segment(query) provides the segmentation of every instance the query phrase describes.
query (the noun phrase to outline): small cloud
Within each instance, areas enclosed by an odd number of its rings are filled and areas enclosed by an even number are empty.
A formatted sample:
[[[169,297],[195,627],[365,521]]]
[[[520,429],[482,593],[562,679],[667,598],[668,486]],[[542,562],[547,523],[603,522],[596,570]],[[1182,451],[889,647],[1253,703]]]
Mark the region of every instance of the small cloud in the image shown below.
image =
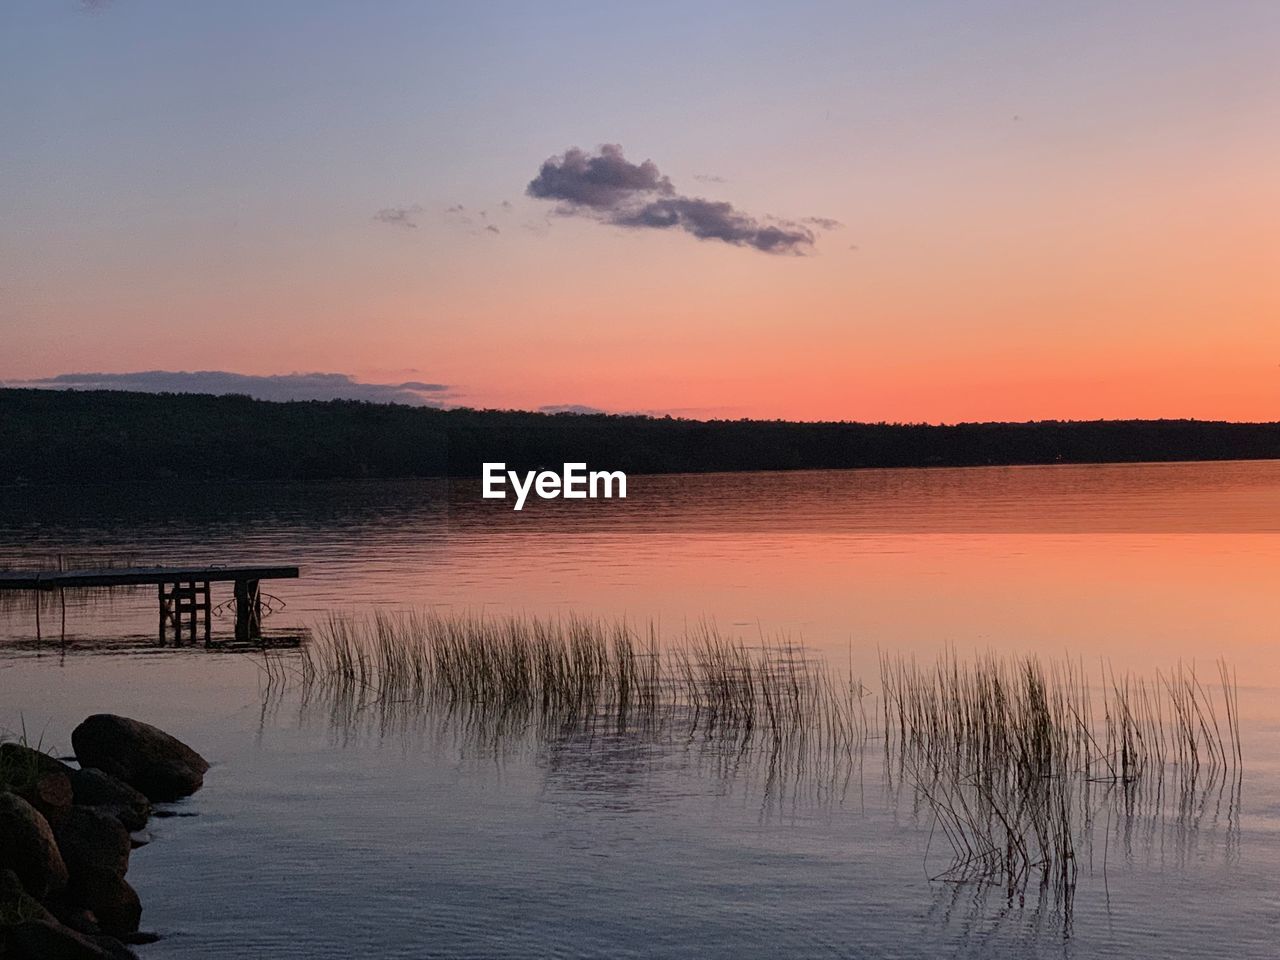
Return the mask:
[[[5,386],[50,389],[99,390],[131,391],[151,393],[240,394],[262,400],[281,401],[298,401],[343,399],[437,407],[442,406],[454,395],[449,385],[414,380],[397,383],[363,383],[343,373],[297,373],[260,376],[221,371],[166,371],[154,370],[129,373],[71,373],[25,381],[8,381]]]
[[[694,174],[693,179],[700,182],[718,184],[725,184],[727,181],[724,177],[712,174]]]
[[[594,156],[574,147],[545,161],[525,191],[531,197],[559,202],[556,212],[565,216],[586,216],[616,226],[632,229],[680,229],[700,239],[718,240],[736,246],[744,246],[770,253],[804,254],[812,247],[816,235],[803,224],[772,218],[763,221],[742,212],[729,203],[681,195],[650,159],[637,164],[626,160],[621,145],[605,143]]]
[[[502,209],[508,211],[512,209],[512,203],[508,200],[502,200],[499,205]]]
[[[576,404],[563,404],[559,405],[549,405],[538,407],[537,412],[552,414],[560,414],[589,415],[605,413],[605,411],[598,408],[586,405]]]
[[[835,230],[843,228],[844,224],[840,221],[832,218],[822,217],[805,217],[802,222],[811,224],[824,230]]]
[[[416,229],[418,225],[417,220],[424,210],[420,205],[415,204],[407,207],[392,207],[382,208],[373,215],[373,219],[378,222],[403,228]]]
[[[473,236],[499,235],[502,229],[492,221],[497,217],[491,217],[489,210],[481,208],[468,207],[460,203],[455,203],[444,208],[445,219],[452,228]],[[504,214],[509,204],[499,204]]]
[[[653,195],[668,196],[675,192],[668,178],[661,174],[650,159],[636,165],[626,160],[619,144],[604,144],[597,155],[592,156],[579,148],[571,148],[561,155],[550,158],[543,163],[537,177],[528,184],[526,192],[534,198],[559,200],[576,207],[585,207],[600,210],[614,210],[635,198]]]

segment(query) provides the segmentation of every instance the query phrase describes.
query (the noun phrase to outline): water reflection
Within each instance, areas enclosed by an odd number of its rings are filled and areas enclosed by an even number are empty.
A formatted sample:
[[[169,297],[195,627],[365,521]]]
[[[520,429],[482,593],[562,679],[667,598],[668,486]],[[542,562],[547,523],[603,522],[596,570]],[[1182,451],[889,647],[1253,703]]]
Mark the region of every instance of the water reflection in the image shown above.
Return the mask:
[[[624,940],[675,956],[728,956],[734,937],[751,936],[765,950],[848,956],[1206,955],[1238,939],[1237,956],[1269,957],[1280,784],[1276,766],[1280,665],[1275,654],[1280,467],[1260,463],[632,479],[629,501],[487,509],[464,485],[374,483],[281,487],[7,491],[0,501],[0,566],[78,552],[132,554],[144,562],[299,562],[303,577],[278,591],[289,605],[269,626],[296,637],[339,607],[360,616],[401,607],[553,617],[653,618],[666,636],[707,619],[750,641],[775,635],[870,685],[865,738],[843,755],[784,748],[670,706],[656,715],[598,707],[545,723],[489,699],[393,696],[304,685],[299,652],[157,651],[154,592],[67,595],[66,644],[48,638],[61,613],[45,597],[43,643],[34,643],[33,608],[19,595],[0,599],[0,692],[7,723],[52,721],[63,741],[89,708],[133,712],[213,746],[223,762],[200,800],[199,839],[150,846],[144,900],[178,935],[153,949],[157,956],[348,956],[357,951],[348,918],[359,916],[363,949],[381,955],[605,954]],[[1175,771],[1136,786],[1091,782],[1071,803],[1078,870],[1070,904],[1033,880],[1010,899],[1006,882],[940,880],[954,855],[927,797],[887,759],[877,666],[882,651],[932,661],[948,645],[964,653],[1077,655],[1150,677],[1153,666],[1224,656],[1240,667],[1245,775],[1233,782],[1202,768],[1191,791]],[[265,859],[279,871],[245,871]],[[520,931],[499,945],[491,931]],[[268,695],[251,696],[255,675]]]
[[[1259,462],[972,470],[637,477],[627,501],[590,501],[583,510],[552,502],[518,513],[479,500],[466,484],[437,482],[15,489],[0,498],[0,567],[53,563],[58,555],[106,554],[159,563],[298,563],[303,577],[274,591],[288,605],[269,626],[303,629],[334,607],[422,606],[538,612],[582,609],[613,616],[642,611],[671,626],[705,617],[783,631],[827,651],[873,652],[876,646],[933,650],[942,642],[1007,649],[1064,649],[1141,664],[1152,657],[1203,657],[1206,638],[1252,676],[1280,685],[1276,659],[1269,655],[1280,606],[1269,573],[1279,564],[1280,497],[1280,463]],[[154,629],[154,597],[145,593],[75,593],[41,601],[42,633],[61,637],[64,600],[67,636],[146,634]],[[0,642],[30,640],[36,632],[29,595],[0,593]],[[231,596],[215,586],[215,603]]]
[[[924,860],[934,883],[991,890],[969,901],[982,912],[998,890],[1005,903],[1070,937],[1078,885],[1084,881],[1107,888],[1109,872],[1119,867],[1182,868],[1212,860],[1229,866],[1239,861],[1242,767],[1234,685],[1224,666],[1216,698],[1193,672],[1158,673],[1151,685],[1129,678],[1094,687],[1072,668],[991,659],[967,665],[945,657],[932,676],[906,661],[886,657],[877,695],[853,679],[834,685],[825,662],[797,646],[746,647],[703,633],[699,645],[662,654],[670,668],[612,627],[570,622],[567,641],[555,634],[559,625],[515,620],[496,623],[428,616],[330,624],[326,643],[343,645],[292,662],[264,655],[264,716],[292,702],[303,724],[322,722],[338,746],[397,740],[409,748],[426,744],[461,763],[529,764],[540,772],[548,795],[574,811],[601,814],[647,811],[694,797],[734,797],[755,805],[760,823],[806,820],[867,808],[868,796],[880,814],[909,817],[929,837]],[[620,703],[619,658],[653,657],[653,689]],[[558,659],[549,678],[528,664],[548,655],[588,657],[600,670],[585,678]],[[839,688],[855,692],[846,707],[828,695]],[[768,705],[785,719],[766,722]]]

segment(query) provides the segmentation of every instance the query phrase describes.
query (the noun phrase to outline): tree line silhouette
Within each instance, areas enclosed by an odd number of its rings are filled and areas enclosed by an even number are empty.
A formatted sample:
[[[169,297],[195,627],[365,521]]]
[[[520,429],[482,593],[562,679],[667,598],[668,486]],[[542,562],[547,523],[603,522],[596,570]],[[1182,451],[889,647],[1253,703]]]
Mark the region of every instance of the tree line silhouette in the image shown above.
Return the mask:
[[[541,413],[463,408],[446,410],[354,401],[267,402],[243,396],[0,389],[0,483],[77,483],[134,480],[311,480],[479,475],[483,461],[502,461],[512,468],[530,469],[576,462],[635,474],[724,471],[959,466],[1280,458],[1280,423],[1238,423],[1186,420],[1052,421],[942,425],[742,420],[702,421],[632,415]]]

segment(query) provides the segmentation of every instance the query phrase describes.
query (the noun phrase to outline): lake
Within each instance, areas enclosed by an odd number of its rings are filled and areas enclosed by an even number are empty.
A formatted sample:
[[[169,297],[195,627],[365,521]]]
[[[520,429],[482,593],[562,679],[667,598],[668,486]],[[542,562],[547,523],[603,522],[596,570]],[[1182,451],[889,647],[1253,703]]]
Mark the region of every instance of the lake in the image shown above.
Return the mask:
[[[949,850],[929,805],[894,780],[875,736],[841,777],[776,778],[751,755],[725,757],[682,737],[515,729],[480,739],[448,710],[349,708],[296,682],[297,651],[274,654],[283,682],[267,674],[261,654],[156,647],[155,588],[43,597],[39,641],[30,597],[0,595],[0,727],[67,753],[73,726],[91,712],[117,712],[151,722],[186,740],[214,763],[203,790],[151,826],[155,841],[135,852],[128,875],[144,902],[143,926],[164,935],[143,958],[282,957],[1275,957],[1280,923],[1280,656],[1274,643],[1280,619],[1280,462],[1222,463],[654,476],[630,476],[626,501],[530,501],[523,511],[480,498],[479,483],[431,481],[327,484],[8,489],[0,503],[0,567],[98,563],[298,563],[301,579],[263,584],[276,597],[265,625],[273,638],[305,637],[335,612],[361,618],[376,610],[623,619],[670,639],[709,623],[749,644],[786,642],[863,680],[876,716],[882,654],[930,663],[940,656],[1032,655],[1147,677],[1193,663],[1208,685],[1222,657],[1238,676],[1243,767],[1238,785],[1202,779],[1193,793],[1134,807],[1101,798],[1078,851],[1073,897],[945,877]],[[214,620],[214,634],[230,634],[230,617]]]

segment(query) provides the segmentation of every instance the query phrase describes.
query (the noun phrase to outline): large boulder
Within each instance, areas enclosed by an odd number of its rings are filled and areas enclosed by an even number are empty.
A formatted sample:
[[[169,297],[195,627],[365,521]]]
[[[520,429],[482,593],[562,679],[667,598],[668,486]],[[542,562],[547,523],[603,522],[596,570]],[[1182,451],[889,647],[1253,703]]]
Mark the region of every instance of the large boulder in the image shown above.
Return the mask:
[[[0,940],[6,960],[120,960],[136,956],[122,945],[107,938],[90,938],[48,919],[30,919],[0,929]]]
[[[75,804],[97,808],[114,816],[131,832],[144,829],[151,812],[150,802],[144,794],[108,773],[96,768],[88,767],[71,772],[70,779]]]
[[[89,717],[72,732],[72,743],[81,766],[100,769],[135,788],[153,802],[173,801],[189,795],[201,787],[208,764],[200,755],[177,739],[146,723],[110,714],[98,714]]]
[[[0,869],[10,869],[16,874],[30,894],[39,899],[64,890],[68,881],[68,871],[57,846],[50,824],[31,804],[12,793],[0,793]]]

